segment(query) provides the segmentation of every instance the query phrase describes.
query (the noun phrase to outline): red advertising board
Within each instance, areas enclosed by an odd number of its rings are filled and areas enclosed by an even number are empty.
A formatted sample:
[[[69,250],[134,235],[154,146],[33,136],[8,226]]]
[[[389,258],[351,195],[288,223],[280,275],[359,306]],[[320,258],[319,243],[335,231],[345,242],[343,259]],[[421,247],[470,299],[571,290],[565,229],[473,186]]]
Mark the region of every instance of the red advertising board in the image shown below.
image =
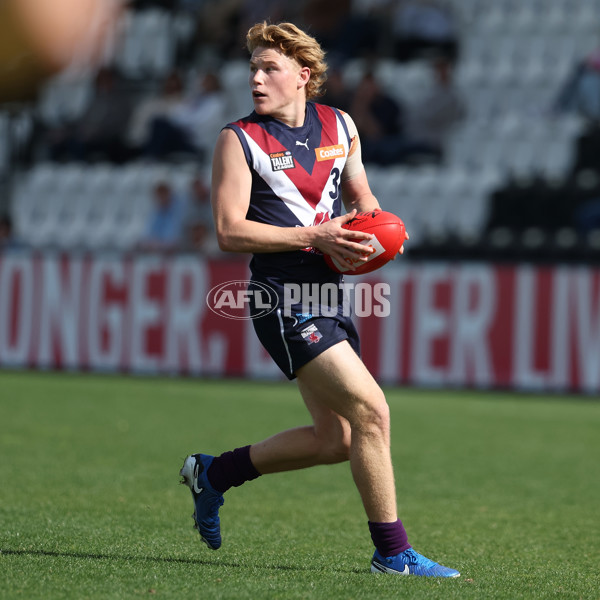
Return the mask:
[[[361,334],[363,360],[381,382],[434,386],[459,386],[558,391],[570,390],[594,394],[600,393],[600,270],[586,267],[513,265],[507,266],[479,263],[415,263],[399,260],[368,276],[345,279],[354,284],[355,321]],[[257,340],[251,320],[226,318],[211,310],[205,301],[210,290],[224,282],[248,280],[247,259],[208,260],[190,255],[86,255],[16,252],[0,254],[0,366],[6,367],[257,377],[282,377]],[[375,283],[383,284],[389,309],[383,317],[366,304],[361,294]]]

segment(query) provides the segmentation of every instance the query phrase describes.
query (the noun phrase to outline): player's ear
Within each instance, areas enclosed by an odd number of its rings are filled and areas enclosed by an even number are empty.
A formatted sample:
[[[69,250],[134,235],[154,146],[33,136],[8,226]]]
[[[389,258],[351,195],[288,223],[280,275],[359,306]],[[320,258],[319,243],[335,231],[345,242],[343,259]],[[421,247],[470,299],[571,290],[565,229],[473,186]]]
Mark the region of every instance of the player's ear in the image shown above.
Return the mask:
[[[310,68],[305,66],[306,67],[301,67],[299,72],[298,75],[298,88],[300,88],[305,86],[309,83],[311,73]]]

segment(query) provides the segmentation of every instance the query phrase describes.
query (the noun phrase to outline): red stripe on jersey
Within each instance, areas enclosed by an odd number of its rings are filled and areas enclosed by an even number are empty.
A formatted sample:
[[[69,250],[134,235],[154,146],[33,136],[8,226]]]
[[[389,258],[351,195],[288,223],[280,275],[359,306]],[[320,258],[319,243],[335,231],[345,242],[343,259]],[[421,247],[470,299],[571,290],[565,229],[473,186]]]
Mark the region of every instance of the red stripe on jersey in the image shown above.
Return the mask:
[[[266,154],[284,151],[287,149],[275,137],[270,134],[262,127],[259,124],[251,122],[245,122],[242,120],[235,123],[234,124],[239,126],[242,129],[247,131],[251,137]]]
[[[323,105],[315,104],[319,118],[323,125],[321,141],[320,146],[338,145],[338,135],[337,118],[335,112],[330,107]],[[335,135],[329,135],[330,132]]]
[[[304,167],[295,160],[295,168],[286,170],[285,174],[296,187],[305,201],[314,209],[320,201],[322,193],[331,175],[332,161],[314,161],[312,173],[308,173]],[[236,124],[246,131],[262,150],[267,154],[289,150],[277,138],[273,136],[257,123],[238,121]],[[335,112],[329,107],[321,105],[315,105],[317,109],[319,118],[322,124],[320,146],[329,146],[338,144],[338,127]]]

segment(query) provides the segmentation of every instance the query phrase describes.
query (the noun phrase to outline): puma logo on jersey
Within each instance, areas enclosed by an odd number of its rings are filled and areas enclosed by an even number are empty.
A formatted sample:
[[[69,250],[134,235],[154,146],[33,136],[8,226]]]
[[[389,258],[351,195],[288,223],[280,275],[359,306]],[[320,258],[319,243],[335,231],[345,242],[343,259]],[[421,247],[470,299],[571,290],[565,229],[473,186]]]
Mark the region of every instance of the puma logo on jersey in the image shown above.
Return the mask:
[[[302,146],[306,147],[307,150],[309,150],[308,143],[308,137],[304,143],[299,141],[297,141],[295,142],[297,146]]]
[[[338,144],[333,146],[321,147],[315,149],[316,157],[317,161],[333,160],[340,157],[344,157],[346,154],[344,146],[342,144]]]
[[[277,171],[296,168],[293,157],[290,151],[286,150],[281,152],[271,153],[269,155],[271,162],[272,170]]]

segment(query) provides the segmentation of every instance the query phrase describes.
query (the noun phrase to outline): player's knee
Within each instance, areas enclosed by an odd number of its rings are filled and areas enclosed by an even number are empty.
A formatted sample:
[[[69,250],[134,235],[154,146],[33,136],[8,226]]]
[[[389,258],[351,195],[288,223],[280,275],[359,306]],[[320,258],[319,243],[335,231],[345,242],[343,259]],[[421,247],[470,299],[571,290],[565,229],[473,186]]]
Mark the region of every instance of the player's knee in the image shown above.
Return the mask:
[[[388,436],[390,428],[390,414],[389,407],[383,396],[373,401],[363,404],[359,412],[358,423],[354,424],[353,429],[358,429],[364,433],[373,436]]]
[[[389,408],[386,402],[381,402],[372,410],[371,422],[373,427],[378,434],[386,436],[388,435],[390,428],[390,413]]]

